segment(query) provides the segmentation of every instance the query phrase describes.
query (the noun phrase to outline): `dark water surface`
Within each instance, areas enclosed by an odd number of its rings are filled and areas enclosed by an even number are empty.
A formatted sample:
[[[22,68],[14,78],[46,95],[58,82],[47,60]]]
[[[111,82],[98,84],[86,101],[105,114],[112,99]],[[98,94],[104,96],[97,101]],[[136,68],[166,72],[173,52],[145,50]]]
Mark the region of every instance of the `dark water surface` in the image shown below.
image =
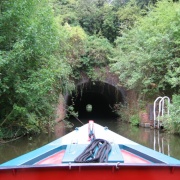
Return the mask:
[[[150,148],[176,158],[180,160],[180,136],[172,135],[168,135],[167,133],[153,129],[138,127],[131,126],[130,124],[124,123],[120,121],[114,120],[100,120],[98,119],[94,121],[102,126],[106,126],[111,130],[123,136],[143,145]],[[24,137],[12,142],[7,143],[3,144],[0,144],[0,164],[11,159],[28,152],[31,151],[56,139],[60,137],[54,134],[48,135],[50,134],[41,134],[41,135],[33,137]],[[81,125],[81,123],[74,119],[72,121],[74,125],[73,129],[78,126],[79,128]],[[85,120],[84,123],[85,123],[89,122]],[[66,132],[70,130],[68,129]]]

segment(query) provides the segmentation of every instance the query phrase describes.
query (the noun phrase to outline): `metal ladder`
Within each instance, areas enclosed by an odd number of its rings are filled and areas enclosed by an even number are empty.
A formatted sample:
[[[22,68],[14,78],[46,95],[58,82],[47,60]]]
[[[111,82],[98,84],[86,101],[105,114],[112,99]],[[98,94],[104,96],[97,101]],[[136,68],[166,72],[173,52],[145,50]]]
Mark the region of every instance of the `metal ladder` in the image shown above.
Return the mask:
[[[153,110],[154,118],[154,127],[156,127],[156,123],[157,123],[157,127],[159,130],[160,124],[160,117],[164,118],[163,117],[165,113],[168,115],[169,115],[169,110],[170,98],[166,96],[163,97],[159,96],[159,98],[158,96],[154,102]],[[167,104],[166,106],[165,101],[167,98]],[[157,111],[157,102],[158,104],[158,114]]]

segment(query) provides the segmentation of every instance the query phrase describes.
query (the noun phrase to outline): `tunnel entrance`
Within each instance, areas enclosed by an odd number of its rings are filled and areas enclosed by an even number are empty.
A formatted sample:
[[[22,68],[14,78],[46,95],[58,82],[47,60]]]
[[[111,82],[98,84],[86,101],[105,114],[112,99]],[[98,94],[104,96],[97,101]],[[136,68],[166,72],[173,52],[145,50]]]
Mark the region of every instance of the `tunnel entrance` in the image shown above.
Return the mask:
[[[73,106],[75,112],[78,112],[78,118],[84,121],[91,119],[95,120],[98,119],[103,119],[105,120],[111,118],[117,118],[118,116],[114,111],[114,105],[120,103],[124,104],[125,98],[124,88],[118,88],[110,84],[98,81],[93,82],[89,81],[91,82],[82,83],[78,85],[77,84],[76,90],[71,95],[67,95],[66,100],[66,105],[69,106]],[[92,111],[87,111],[87,105],[91,105],[92,107]],[[72,115],[71,118],[73,118]]]

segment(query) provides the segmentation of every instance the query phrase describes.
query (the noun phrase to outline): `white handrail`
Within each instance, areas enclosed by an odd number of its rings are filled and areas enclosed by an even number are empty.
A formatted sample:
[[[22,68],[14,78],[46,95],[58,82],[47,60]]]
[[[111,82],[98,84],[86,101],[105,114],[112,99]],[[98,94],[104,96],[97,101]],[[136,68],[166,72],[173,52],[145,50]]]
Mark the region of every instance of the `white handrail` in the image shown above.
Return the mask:
[[[155,128],[156,118],[156,102],[160,99],[162,99],[161,95],[159,98],[158,96],[154,102],[153,112],[154,114],[154,126]]]
[[[163,106],[162,108],[161,104],[162,106],[163,96],[159,102],[159,109],[157,118],[158,124],[158,130],[159,128],[159,124],[161,114],[162,116],[162,112]]]
[[[156,125],[156,120],[158,124],[157,125],[158,129],[159,127],[159,125],[160,119],[159,119],[161,115],[163,118],[164,114],[165,102],[164,104],[166,98],[168,103],[167,106],[167,115],[169,115],[169,110],[170,98],[166,96],[162,97],[161,96],[157,98],[156,99],[154,102],[154,113],[153,111],[154,115],[154,128]],[[156,104],[159,99],[159,103],[158,106],[159,106],[158,110],[158,114],[156,117]]]
[[[169,115],[169,110],[170,98],[166,96],[163,97],[162,106],[162,117],[164,114],[164,102],[166,98],[168,102],[167,107],[167,115]]]

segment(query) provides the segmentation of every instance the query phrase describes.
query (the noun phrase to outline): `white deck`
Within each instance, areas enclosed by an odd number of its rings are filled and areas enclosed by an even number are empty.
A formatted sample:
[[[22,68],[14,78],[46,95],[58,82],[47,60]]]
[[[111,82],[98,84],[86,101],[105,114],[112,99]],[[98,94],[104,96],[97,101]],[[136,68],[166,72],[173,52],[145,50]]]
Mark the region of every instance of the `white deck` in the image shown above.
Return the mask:
[[[0,165],[0,167],[5,166],[19,166],[25,163],[41,156],[64,145],[73,144],[88,144],[90,143],[88,135],[88,124],[86,124],[76,130],[75,130],[64,136],[42,147],[23,155]],[[104,139],[112,143],[119,145],[121,145],[132,150],[136,152],[141,156],[148,156],[151,158],[156,159],[160,162],[167,164],[180,165],[180,161],[176,159],[163,154],[148,148],[130,140],[111,131],[106,128],[94,123],[95,135],[96,139]]]

